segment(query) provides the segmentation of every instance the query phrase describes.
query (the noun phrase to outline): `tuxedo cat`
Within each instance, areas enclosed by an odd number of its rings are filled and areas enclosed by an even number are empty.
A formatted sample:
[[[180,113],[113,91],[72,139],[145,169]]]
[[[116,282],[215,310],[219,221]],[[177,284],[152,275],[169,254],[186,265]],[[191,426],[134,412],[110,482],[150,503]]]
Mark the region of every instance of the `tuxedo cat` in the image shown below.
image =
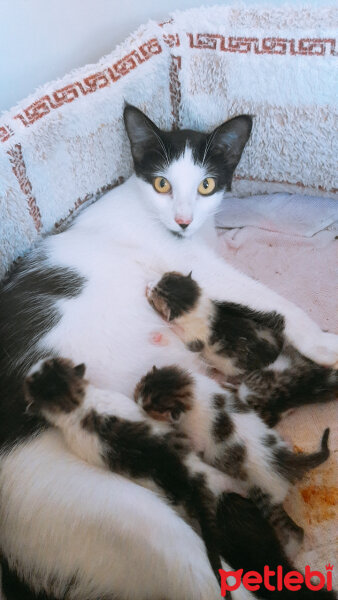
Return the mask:
[[[300,309],[274,292],[228,265],[210,246],[214,235],[213,216],[221,202],[224,191],[230,190],[232,177],[250,134],[252,121],[249,116],[236,116],[209,133],[186,130],[172,132],[162,131],[135,107],[127,106],[124,114],[135,170],[131,178],[79,214],[66,231],[46,238],[15,267],[0,291],[0,438],[1,458],[0,481],[0,550],[9,571],[31,590],[32,598],[46,595],[57,600],[68,596],[74,600],[96,600],[100,598],[127,598],[135,600],[155,600],[165,597],[169,600],[215,600],[219,598],[219,587],[209,562],[203,541],[164,498],[124,477],[87,464],[68,449],[61,435],[38,416],[27,413],[22,382],[34,363],[48,356],[67,356],[76,364],[85,361],[89,380],[99,388],[131,396],[138,381],[155,363],[159,368],[176,363],[199,378],[195,388],[214,386],[199,356],[189,351],[150,306],[145,295],[146,282],[159,279],[167,271],[193,272],[196,279],[213,300],[244,304],[256,311],[277,311],[285,320],[284,334],[288,342],[306,357],[326,366],[334,365],[338,352],[337,336],[324,332]],[[233,593],[234,600],[251,597],[250,593],[242,588]],[[159,332],[164,343],[156,343]]]
[[[338,389],[338,371],[320,366],[301,354],[286,341],[284,333],[284,318],[275,312],[256,311],[245,305],[211,300],[190,273],[186,276],[176,272],[164,273],[160,280],[153,285],[147,285],[147,296],[150,303],[158,313],[174,326],[176,332],[190,351],[200,353],[203,359],[225,376],[225,383],[230,375],[230,381],[237,381],[238,387],[237,394],[239,398],[257,411],[269,426],[276,425],[284,412],[291,408],[314,402],[334,399]]]

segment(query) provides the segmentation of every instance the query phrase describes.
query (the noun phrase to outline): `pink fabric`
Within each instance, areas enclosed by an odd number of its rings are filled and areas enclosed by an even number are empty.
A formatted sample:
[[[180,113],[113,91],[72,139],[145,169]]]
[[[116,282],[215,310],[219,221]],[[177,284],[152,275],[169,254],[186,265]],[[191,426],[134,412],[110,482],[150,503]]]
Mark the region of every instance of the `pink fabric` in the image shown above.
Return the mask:
[[[301,307],[324,329],[338,333],[337,310],[337,285],[338,281],[337,272],[337,242],[335,238],[338,232],[333,226],[330,230],[321,231],[312,237],[304,237],[269,231],[250,226],[220,232],[219,245],[221,254],[232,264],[240,270],[261,281]]]

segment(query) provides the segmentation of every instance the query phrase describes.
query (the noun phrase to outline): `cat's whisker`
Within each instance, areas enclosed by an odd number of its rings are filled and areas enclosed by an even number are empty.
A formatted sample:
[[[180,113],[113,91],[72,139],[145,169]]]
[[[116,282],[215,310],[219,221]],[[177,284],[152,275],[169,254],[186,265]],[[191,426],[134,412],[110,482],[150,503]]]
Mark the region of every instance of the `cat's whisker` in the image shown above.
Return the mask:
[[[214,139],[216,130],[215,131],[209,137],[206,142],[205,148],[202,160],[202,166],[204,166],[205,160],[210,147],[213,140]]]

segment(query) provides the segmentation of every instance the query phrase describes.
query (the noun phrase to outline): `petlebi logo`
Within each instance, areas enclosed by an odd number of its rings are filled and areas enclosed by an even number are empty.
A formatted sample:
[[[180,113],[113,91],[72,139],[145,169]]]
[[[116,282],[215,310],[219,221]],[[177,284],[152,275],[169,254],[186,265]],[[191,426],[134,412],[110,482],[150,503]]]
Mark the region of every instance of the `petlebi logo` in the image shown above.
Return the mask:
[[[282,566],[278,566],[275,571],[271,570],[266,564],[262,575],[256,571],[248,571],[243,576],[243,568],[236,571],[226,571],[222,569],[219,570],[221,578],[221,596],[226,597],[227,593],[237,590],[241,584],[249,591],[258,591],[263,586],[269,591],[282,591],[286,589],[290,591],[296,591],[300,590],[303,584],[311,591],[317,591],[321,590],[326,586],[327,591],[332,591],[332,577],[333,565],[327,563],[326,568],[326,576],[319,571],[312,571],[308,564],[305,568],[305,574],[295,571],[284,572]],[[315,584],[311,579],[315,577],[319,580]],[[228,582],[228,577],[232,580]],[[272,583],[270,578],[274,578]]]

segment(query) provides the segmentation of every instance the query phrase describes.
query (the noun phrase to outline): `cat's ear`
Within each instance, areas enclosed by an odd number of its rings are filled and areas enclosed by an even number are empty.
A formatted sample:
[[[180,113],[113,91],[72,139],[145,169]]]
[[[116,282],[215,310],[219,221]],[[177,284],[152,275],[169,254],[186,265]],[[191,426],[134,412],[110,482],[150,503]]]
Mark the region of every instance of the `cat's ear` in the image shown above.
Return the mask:
[[[124,111],[124,121],[127,133],[130,141],[132,154],[135,161],[141,161],[144,155],[147,150],[156,148],[156,147],[161,145],[160,138],[160,131],[152,121],[139,109],[132,105],[126,104]]]
[[[86,367],[84,363],[81,363],[74,367],[74,371],[77,376],[82,377],[83,377],[85,373]]]
[[[211,154],[223,154],[226,165],[233,171],[234,171],[240,159],[245,146],[250,136],[252,125],[252,117],[249,115],[241,115],[239,116],[227,121],[215,129],[209,136],[209,146]]]

